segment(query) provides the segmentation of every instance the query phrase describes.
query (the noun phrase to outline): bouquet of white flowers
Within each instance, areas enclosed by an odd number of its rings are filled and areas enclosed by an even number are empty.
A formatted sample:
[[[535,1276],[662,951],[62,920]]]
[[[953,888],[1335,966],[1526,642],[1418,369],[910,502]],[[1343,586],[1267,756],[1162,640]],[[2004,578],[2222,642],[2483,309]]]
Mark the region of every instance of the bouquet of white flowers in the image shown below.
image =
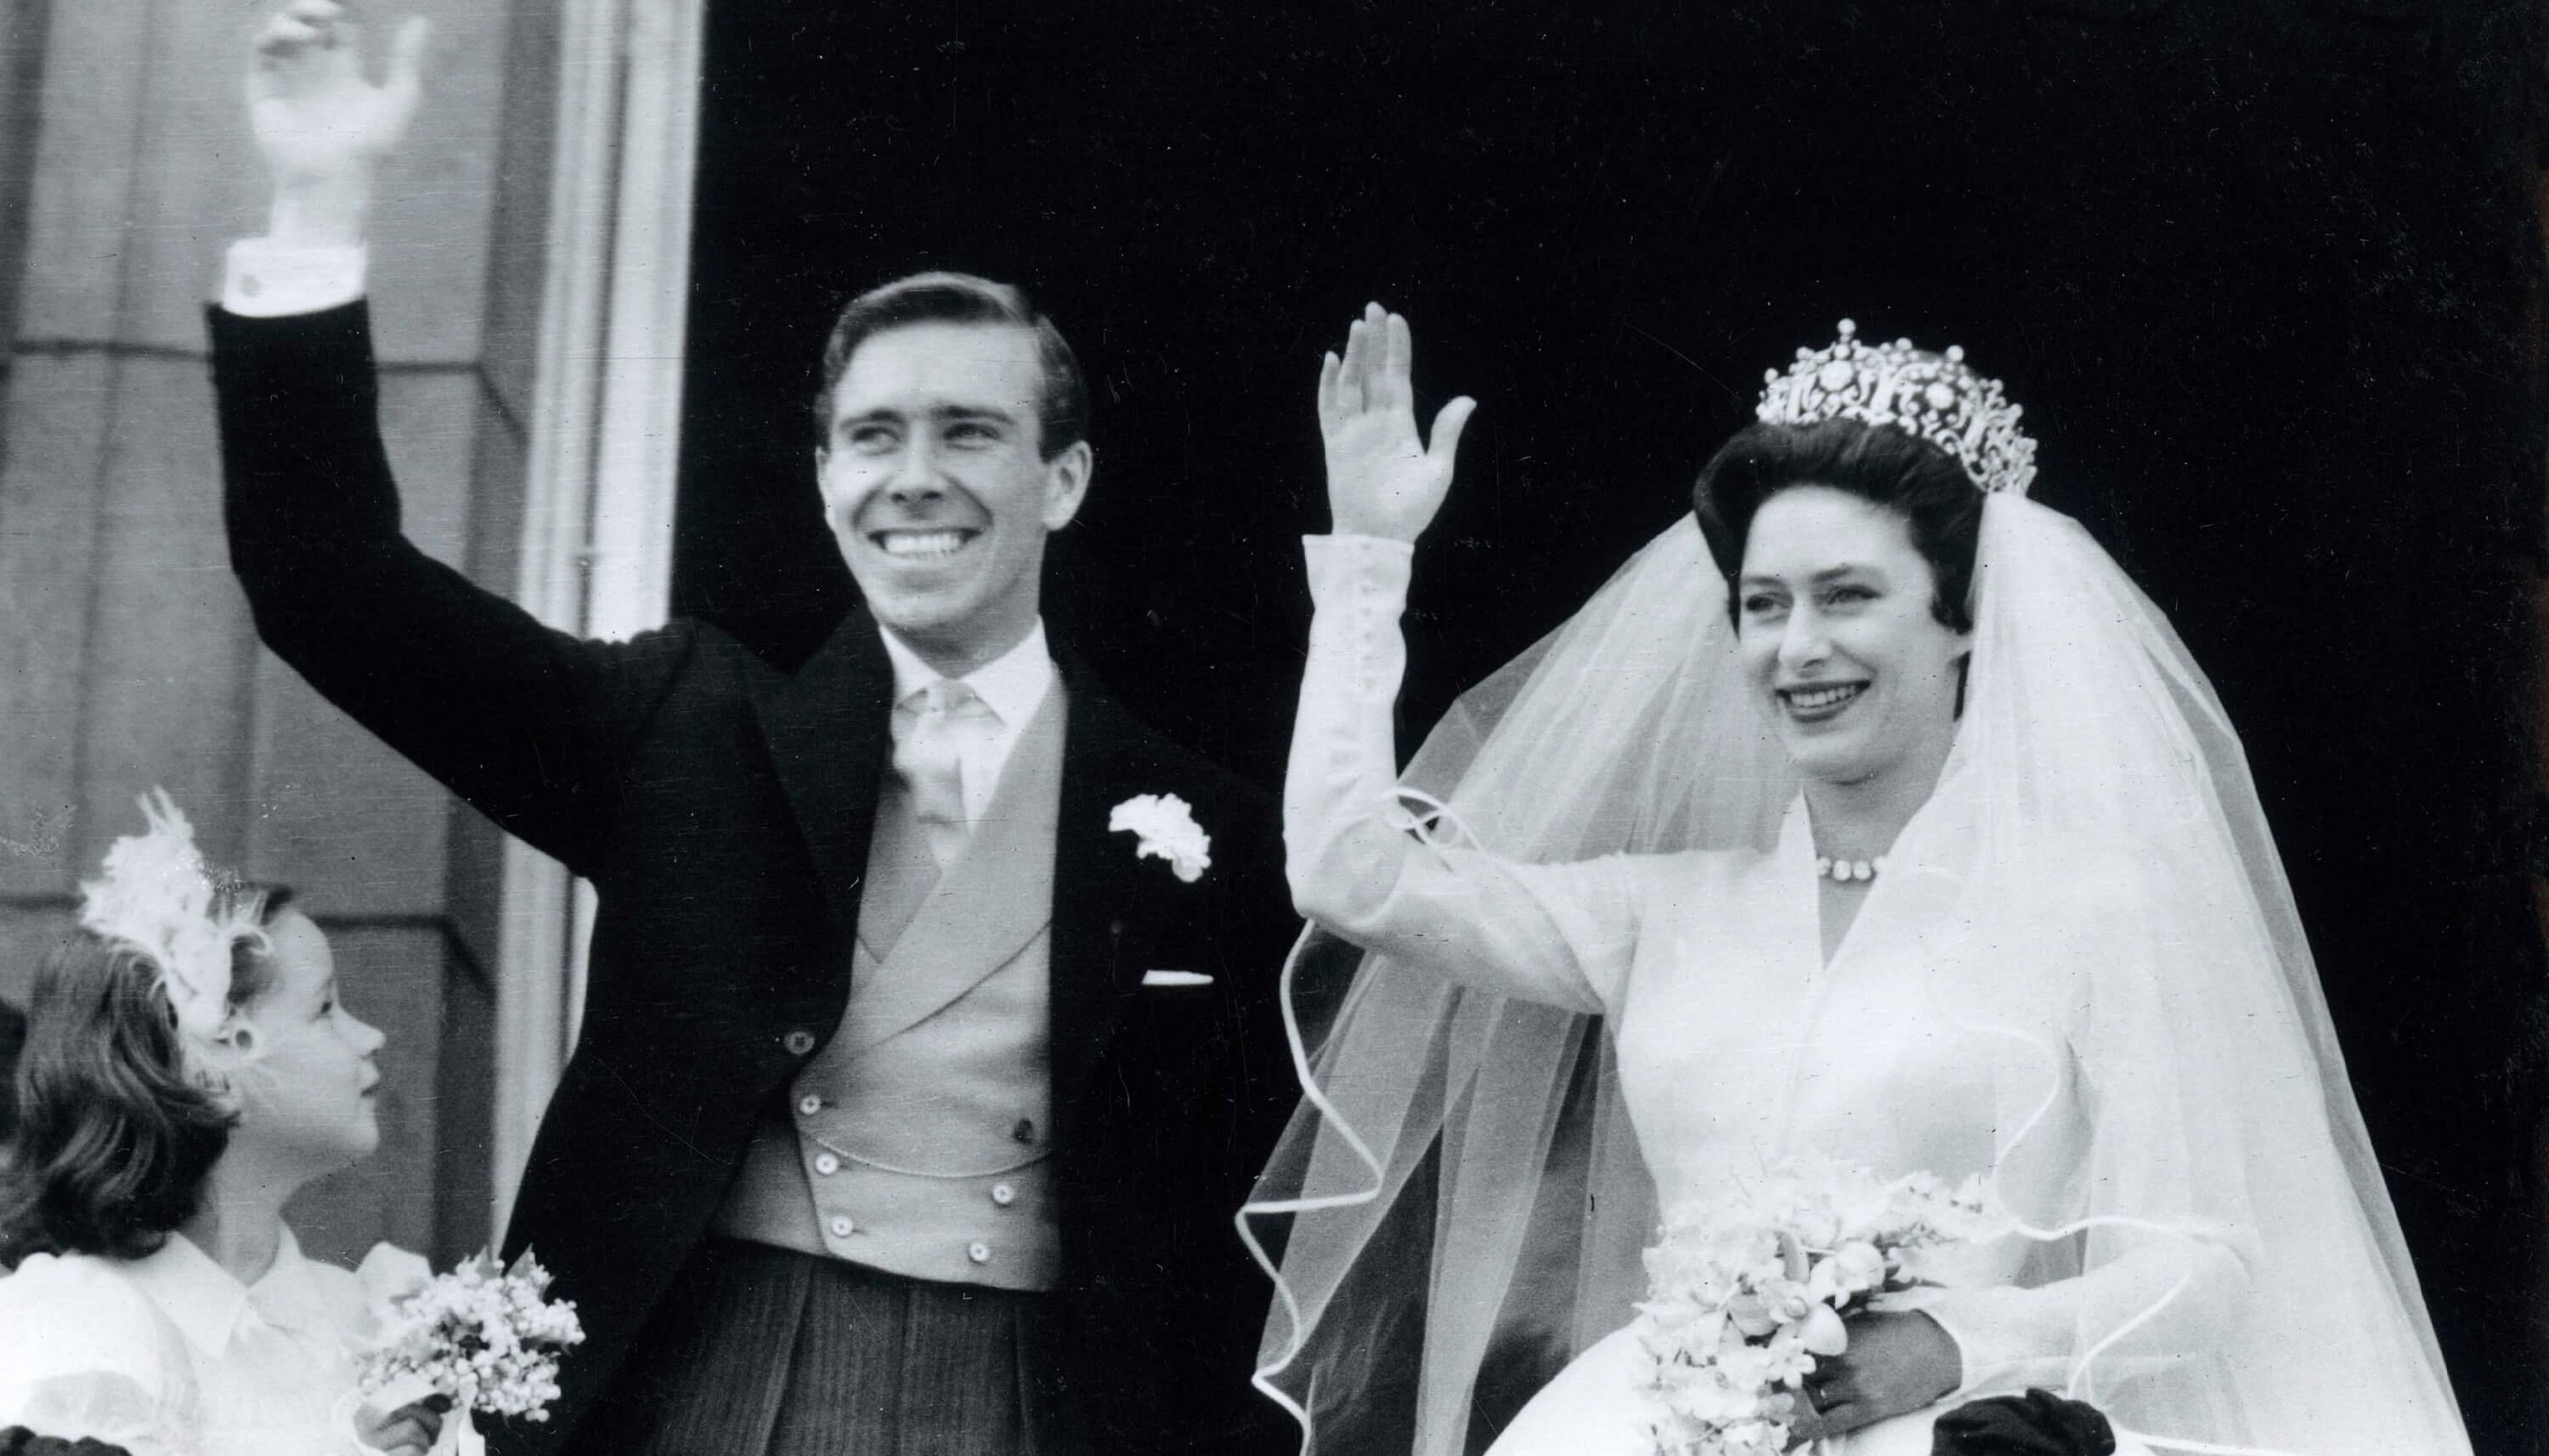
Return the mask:
[[[378,1336],[363,1357],[360,1389],[373,1398],[395,1389],[400,1404],[437,1394],[449,1398],[454,1413],[516,1415],[540,1421],[560,1392],[556,1383],[560,1353],[585,1339],[573,1303],[546,1299],[550,1277],[526,1251],[508,1268],[486,1252],[387,1299]]]
[[[1819,1159],[1798,1161],[1667,1214],[1658,1242],[1645,1253],[1651,1287],[1635,1325],[1648,1361],[1644,1389],[1653,1408],[1657,1456],[1779,1456],[1787,1449],[1803,1382],[1819,1357],[1841,1354],[1848,1342],[1841,1316],[1923,1283],[1924,1258],[1946,1246],[1990,1236],[2005,1224],[1988,1211],[1988,1190],[1980,1175],[1951,1190],[1926,1172],[1888,1181],[1863,1168]]]

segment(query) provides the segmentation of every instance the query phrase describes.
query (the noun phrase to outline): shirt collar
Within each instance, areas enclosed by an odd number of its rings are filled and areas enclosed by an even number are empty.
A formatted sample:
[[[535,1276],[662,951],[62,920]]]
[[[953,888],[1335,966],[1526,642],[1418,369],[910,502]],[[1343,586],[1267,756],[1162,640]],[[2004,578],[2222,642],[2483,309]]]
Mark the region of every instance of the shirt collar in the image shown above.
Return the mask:
[[[958,680],[971,688],[1002,724],[1012,727],[1024,724],[1041,705],[1055,676],[1044,626],[1039,616],[1024,639],[1002,656]],[[895,702],[898,705],[942,677],[892,631],[880,624],[879,630],[893,667]]]
[[[171,1233],[159,1250],[132,1263],[131,1279],[176,1326],[189,1343],[210,1356],[220,1357],[250,1312],[268,1324],[303,1333],[322,1333],[329,1327],[329,1307],[290,1228],[281,1228],[272,1267],[252,1286],[242,1284],[183,1234]]]

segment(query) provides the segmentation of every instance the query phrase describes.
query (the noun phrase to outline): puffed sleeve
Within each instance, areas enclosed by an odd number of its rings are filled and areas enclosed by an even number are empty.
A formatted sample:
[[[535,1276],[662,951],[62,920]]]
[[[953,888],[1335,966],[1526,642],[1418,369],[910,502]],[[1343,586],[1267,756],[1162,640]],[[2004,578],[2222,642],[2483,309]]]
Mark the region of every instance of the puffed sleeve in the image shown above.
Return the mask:
[[[359,1344],[371,1342],[378,1330],[381,1319],[396,1301],[425,1289],[434,1275],[425,1257],[384,1241],[375,1244],[352,1272],[328,1268],[331,1300],[344,1313],[340,1316],[352,1339]]]
[[[1305,539],[1314,615],[1284,793],[1287,873],[1299,913],[1350,941],[1500,993],[1598,1014],[1617,1006],[1638,938],[1637,863],[1621,856],[1558,865],[1524,864],[1481,852],[1434,845],[1393,823],[1395,761],[1392,710],[1406,662],[1399,626],[1413,555],[1408,544],[1367,537],[1331,536]]]
[[[183,1366],[170,1361],[171,1331],[165,1330],[146,1299],[99,1259],[37,1254],[0,1282],[0,1427],[19,1426],[40,1435],[108,1442],[138,1456],[186,1456],[175,1433],[174,1409],[185,1397]]]

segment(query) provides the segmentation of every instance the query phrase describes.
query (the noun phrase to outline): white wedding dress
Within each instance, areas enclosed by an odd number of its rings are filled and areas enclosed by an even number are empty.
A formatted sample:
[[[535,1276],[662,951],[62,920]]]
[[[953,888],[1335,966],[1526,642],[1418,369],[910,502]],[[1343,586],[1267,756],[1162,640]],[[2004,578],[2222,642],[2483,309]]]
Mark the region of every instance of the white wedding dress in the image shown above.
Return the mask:
[[[2043,1224],[2117,1206],[2136,1213],[2094,1228],[2041,1228],[1966,1250],[1938,1287],[1913,1297],[1955,1340],[1964,1382],[1943,1402],[1818,1445],[1832,1456],[1928,1456],[1935,1417],[1967,1400],[2038,1387],[2073,1391],[2112,1412],[2198,1412],[2196,1437],[2219,1443],[2311,1434],[2309,1454],[2467,1451],[2421,1325],[2383,1278],[2331,1277],[2326,1308],[2259,1317],[2260,1286],[2281,1267],[2281,1235],[2323,1241],[2243,1183],[2237,1148],[2159,1155],[2153,1168],[2118,1163],[2120,1128],[2169,1117],[2204,1127],[2201,1080],[2177,1087],[2174,1057],[2148,1055],[2168,1018],[2169,987],[2117,983],[2110,960],[2151,941],[2151,897],[2182,893],[2124,845],[2079,845],[2032,901],[2023,941],[1972,912],[1986,821],[1998,811],[1961,741],[1936,791],[1901,836],[1835,954],[1823,956],[1812,834],[1803,797],[1789,798],[1770,845],[1530,864],[1449,845],[1451,826],[1416,835],[1393,811],[1396,766],[1389,719],[1405,657],[1397,629],[1410,558],[1397,543],[1337,536],[1308,542],[1315,620],[1285,799],[1290,878],[1306,916],[1374,956],[1476,991],[1605,1018],[1629,1127],[1665,1209],[1803,1154],[1862,1165],[1880,1174],[1991,1175],[2009,1207]],[[1645,1456],[1655,1449],[1635,1334],[1621,1327],[1590,1342],[1500,1433],[1491,1456]],[[2351,1366],[2260,1396],[2248,1342],[2286,1342],[2295,1317],[2351,1323],[2366,1365],[2389,1365],[2346,1410]],[[1485,1323],[1497,1309],[1436,1289],[1429,1320]],[[1285,1269],[1319,1282],[1305,1221]],[[1419,1434],[1420,1452],[1458,1451],[1460,1434]],[[2257,1026],[2259,1046],[2293,1030]],[[2299,1127],[2316,1102],[2277,1116]],[[1292,1334],[1275,1321],[1270,1352]]]

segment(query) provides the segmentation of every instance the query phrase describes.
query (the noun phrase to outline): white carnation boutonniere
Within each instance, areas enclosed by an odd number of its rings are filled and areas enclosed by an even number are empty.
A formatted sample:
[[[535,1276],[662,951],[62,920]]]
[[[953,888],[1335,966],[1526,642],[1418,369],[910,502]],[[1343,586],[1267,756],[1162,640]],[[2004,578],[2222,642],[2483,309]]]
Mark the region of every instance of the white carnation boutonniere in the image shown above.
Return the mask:
[[[1137,836],[1136,858],[1158,858],[1164,860],[1181,882],[1194,883],[1210,865],[1210,837],[1195,823],[1190,806],[1177,794],[1142,794],[1115,805],[1109,817],[1109,832],[1130,832]]]

